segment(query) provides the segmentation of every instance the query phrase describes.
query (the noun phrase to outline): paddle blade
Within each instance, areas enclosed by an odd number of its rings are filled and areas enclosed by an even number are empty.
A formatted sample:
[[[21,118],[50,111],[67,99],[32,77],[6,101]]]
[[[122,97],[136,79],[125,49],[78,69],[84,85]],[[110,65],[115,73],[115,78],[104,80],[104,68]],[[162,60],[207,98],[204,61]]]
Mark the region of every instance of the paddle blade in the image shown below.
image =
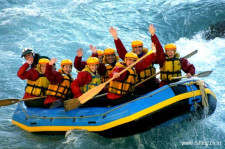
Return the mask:
[[[64,110],[67,111],[75,109],[79,107],[80,107],[81,103],[80,102],[78,99],[79,98],[75,98],[71,99],[64,101]]]
[[[14,104],[19,102],[21,100],[17,99],[3,99],[5,100],[0,100],[0,108],[2,106],[6,106]]]
[[[83,104],[94,97],[97,94],[104,88],[107,83],[106,81],[105,83],[103,83],[89,90],[78,98],[74,98],[69,100],[64,101],[64,107],[65,111],[67,111],[78,108],[81,104]]]
[[[206,77],[210,75],[213,71],[204,71],[206,72],[202,72],[197,75],[199,77]]]
[[[186,59],[192,56],[198,52],[198,50],[196,50],[183,57],[184,58]]]
[[[96,95],[104,88],[107,83],[106,81],[105,83],[103,83],[89,90],[78,98],[78,100],[79,100],[81,104],[83,104],[94,97]]]

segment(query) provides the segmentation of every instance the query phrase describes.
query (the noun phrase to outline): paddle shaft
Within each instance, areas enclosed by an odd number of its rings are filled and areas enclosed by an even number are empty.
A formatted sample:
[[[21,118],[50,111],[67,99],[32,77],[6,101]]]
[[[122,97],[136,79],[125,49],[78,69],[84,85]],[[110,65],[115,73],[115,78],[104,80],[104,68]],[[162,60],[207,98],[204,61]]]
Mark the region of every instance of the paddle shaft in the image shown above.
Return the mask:
[[[206,77],[210,75],[213,71],[206,71],[202,72],[198,74],[196,74],[190,77],[196,77],[194,76],[199,77]],[[176,77],[172,77],[172,80],[175,79],[187,78],[189,76],[186,75],[184,76]]]
[[[160,71],[158,72],[144,80],[136,84],[135,86],[137,86],[145,82],[159,74],[160,74]]]
[[[45,98],[47,96],[43,96],[39,97],[35,97],[22,99],[21,98],[20,102],[23,101],[33,100],[38,99]]]
[[[173,77],[171,78],[172,80],[184,78],[188,78],[188,76],[186,74],[185,76]],[[197,75],[192,75],[195,76]]]
[[[6,99],[0,100],[0,108],[2,106],[6,106],[10,105],[23,101],[34,100],[42,98],[45,98],[45,96],[41,96],[43,97],[35,97],[23,99]]]

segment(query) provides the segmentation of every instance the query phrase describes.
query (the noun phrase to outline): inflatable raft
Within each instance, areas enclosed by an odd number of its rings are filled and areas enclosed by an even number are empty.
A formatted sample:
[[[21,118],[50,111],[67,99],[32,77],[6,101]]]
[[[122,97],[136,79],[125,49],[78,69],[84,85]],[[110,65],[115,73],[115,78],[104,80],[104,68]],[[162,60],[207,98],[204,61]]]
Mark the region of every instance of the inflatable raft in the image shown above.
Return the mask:
[[[31,132],[51,132],[49,131],[58,132],[62,131],[64,132],[69,130],[80,129],[98,133],[103,136],[108,137],[120,137],[127,136],[146,131],[155,126],[159,125],[177,118],[184,118],[193,114],[198,115],[201,117],[206,117],[210,115],[215,111],[217,102],[216,96],[210,88],[208,84],[200,82],[200,80],[188,80],[186,81],[182,81],[164,86],[156,90],[141,96],[131,101],[111,107],[84,107],[65,112],[63,108],[48,109],[34,108],[29,108],[25,106],[23,102],[19,103],[13,117],[12,123],[25,130]]]

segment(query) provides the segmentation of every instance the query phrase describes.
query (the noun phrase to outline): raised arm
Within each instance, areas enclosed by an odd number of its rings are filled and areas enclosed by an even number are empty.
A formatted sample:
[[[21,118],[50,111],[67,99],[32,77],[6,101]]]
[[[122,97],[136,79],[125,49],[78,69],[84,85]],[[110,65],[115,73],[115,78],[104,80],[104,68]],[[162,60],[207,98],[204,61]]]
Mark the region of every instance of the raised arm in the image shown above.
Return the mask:
[[[64,78],[61,73],[54,70],[53,69],[52,67],[53,65],[57,60],[56,58],[52,58],[46,66],[46,70],[44,74],[51,83],[62,83],[64,79]]]
[[[118,37],[117,30],[115,28],[111,27],[110,27],[109,31],[112,36],[113,36],[115,45],[117,50],[117,54],[118,53],[120,58],[123,60],[124,60],[125,56],[125,55],[127,52],[127,51],[124,46],[122,42]]]
[[[76,68],[79,72],[80,71],[85,68],[86,62],[87,61],[82,61],[82,58],[83,54],[84,54],[82,49],[80,47],[77,51],[77,55],[74,60],[74,64],[75,70]]]
[[[92,55],[90,56],[94,57],[97,57],[98,59],[97,47],[96,47],[92,45],[90,45],[90,50],[92,51]]]
[[[92,57],[98,57],[97,50],[97,48],[95,46],[91,45],[89,46],[91,51],[92,51]]]
[[[158,38],[155,34],[156,27],[155,29],[154,26],[151,24],[148,29],[151,35],[151,39],[153,44],[155,45],[156,49],[156,63],[157,63],[161,66],[159,67],[163,67],[164,63],[166,59],[163,48],[161,44],[158,39]]]
[[[17,73],[17,76],[21,79],[23,80],[26,79],[34,81],[38,79],[39,75],[38,71],[33,68],[32,68],[28,70],[27,70],[29,67],[33,62],[33,58],[29,58],[26,62],[26,63],[21,66]]]

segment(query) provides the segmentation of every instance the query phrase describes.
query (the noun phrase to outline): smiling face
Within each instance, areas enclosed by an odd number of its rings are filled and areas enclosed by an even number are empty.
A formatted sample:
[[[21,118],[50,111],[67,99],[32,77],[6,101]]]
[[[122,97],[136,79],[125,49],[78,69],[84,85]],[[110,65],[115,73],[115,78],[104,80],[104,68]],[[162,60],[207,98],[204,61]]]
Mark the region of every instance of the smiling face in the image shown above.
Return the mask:
[[[173,58],[175,54],[175,50],[166,50],[166,54],[169,58]]]
[[[141,54],[143,50],[143,46],[134,46],[133,48],[133,52],[137,54],[138,55],[140,55]]]
[[[111,64],[115,62],[116,58],[115,54],[108,54],[110,55],[105,55],[105,58],[108,63]]]
[[[126,58],[126,63],[125,61],[126,65],[127,66],[128,66],[132,64],[132,63],[136,61],[136,59],[134,58]]]
[[[99,65],[97,64],[90,64],[89,67],[91,71],[91,72],[95,73],[97,70]]]
[[[33,53],[27,53],[29,54],[25,54],[24,57],[27,61],[29,58],[33,58]]]
[[[63,72],[66,74],[70,74],[72,70],[72,66],[70,65],[64,65],[63,68]]]
[[[46,64],[41,64],[40,67],[41,72],[44,74],[46,69]]]

